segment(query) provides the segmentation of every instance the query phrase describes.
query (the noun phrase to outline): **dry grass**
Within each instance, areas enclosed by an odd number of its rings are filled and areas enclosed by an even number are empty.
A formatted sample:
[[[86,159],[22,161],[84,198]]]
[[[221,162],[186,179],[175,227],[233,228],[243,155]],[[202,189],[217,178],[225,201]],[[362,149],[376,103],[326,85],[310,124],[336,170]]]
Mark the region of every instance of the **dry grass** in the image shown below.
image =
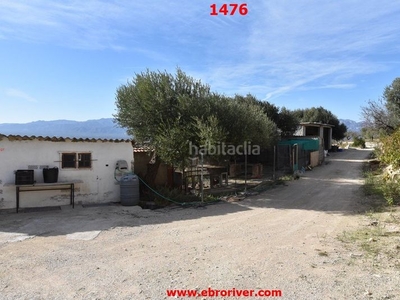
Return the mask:
[[[346,231],[339,235],[338,239],[345,244],[347,248],[355,253],[359,253],[375,267],[380,268],[393,268],[400,269],[400,208],[392,209],[388,212],[371,212],[366,214],[366,224],[359,228],[353,231]],[[355,257],[359,255],[354,255]]]

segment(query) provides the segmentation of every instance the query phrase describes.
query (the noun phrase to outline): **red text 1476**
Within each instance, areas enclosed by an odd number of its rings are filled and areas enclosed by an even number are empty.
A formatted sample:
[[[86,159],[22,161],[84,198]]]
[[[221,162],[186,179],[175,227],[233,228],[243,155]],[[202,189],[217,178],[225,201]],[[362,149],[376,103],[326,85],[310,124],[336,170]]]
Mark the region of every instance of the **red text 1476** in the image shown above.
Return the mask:
[[[217,5],[216,4],[212,4],[211,6],[210,4],[211,11],[210,15],[215,16],[219,14],[228,15],[234,15],[238,13],[241,15],[247,15],[248,11],[247,4],[224,4],[218,9]]]

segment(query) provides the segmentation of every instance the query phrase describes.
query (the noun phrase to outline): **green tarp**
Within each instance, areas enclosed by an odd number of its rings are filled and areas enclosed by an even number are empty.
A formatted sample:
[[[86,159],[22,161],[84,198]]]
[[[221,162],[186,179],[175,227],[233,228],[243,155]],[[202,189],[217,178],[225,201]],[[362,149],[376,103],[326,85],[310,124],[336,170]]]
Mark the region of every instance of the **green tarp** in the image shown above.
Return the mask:
[[[279,141],[278,145],[288,145],[292,146],[296,144],[300,146],[303,150],[315,151],[319,150],[319,140],[317,139],[286,139],[288,140],[283,140]]]

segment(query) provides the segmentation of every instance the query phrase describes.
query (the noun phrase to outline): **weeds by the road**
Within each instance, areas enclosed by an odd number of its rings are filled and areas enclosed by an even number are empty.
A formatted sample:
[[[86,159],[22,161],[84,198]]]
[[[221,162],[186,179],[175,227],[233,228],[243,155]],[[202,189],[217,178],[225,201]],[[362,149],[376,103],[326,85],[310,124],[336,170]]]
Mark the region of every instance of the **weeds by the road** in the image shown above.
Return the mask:
[[[346,231],[339,235],[338,239],[345,244],[350,251],[361,252],[361,254],[355,254],[351,256],[353,260],[361,257],[371,262],[373,267],[380,268],[395,268],[400,269],[400,210],[392,211],[390,212],[385,212],[371,213],[367,216],[368,224],[363,226],[360,228],[353,231]]]
[[[367,224],[359,228],[352,231],[346,231],[337,237],[341,242],[345,243],[347,248],[352,251],[362,252],[351,257],[356,260],[359,256],[372,262],[372,267],[394,267],[400,269],[400,207],[395,206],[394,200],[400,195],[400,189],[399,184],[394,185],[390,185],[385,182],[382,175],[382,170],[376,161],[370,161],[370,163],[365,165],[363,170],[364,172],[365,183],[363,187],[364,199],[364,204],[368,204],[372,209],[365,214]]]
[[[387,167],[382,166],[379,160],[373,159],[366,163],[363,167],[363,172],[365,181],[364,188],[364,194],[367,196],[375,196],[378,198],[384,199],[389,206],[392,206],[400,203],[400,183],[397,175],[399,175],[400,171],[391,169],[391,166]],[[375,158],[376,156],[374,152],[371,154],[371,158]],[[380,206],[384,204],[379,203]]]

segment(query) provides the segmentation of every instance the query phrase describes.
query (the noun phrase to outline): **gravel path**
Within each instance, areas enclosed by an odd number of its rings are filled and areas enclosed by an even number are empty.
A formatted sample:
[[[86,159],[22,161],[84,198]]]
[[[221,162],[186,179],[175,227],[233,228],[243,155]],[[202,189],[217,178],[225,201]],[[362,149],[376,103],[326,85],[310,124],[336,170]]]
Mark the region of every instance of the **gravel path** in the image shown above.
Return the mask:
[[[305,174],[301,179],[234,203],[221,203],[201,208],[180,208],[151,211],[133,207],[114,206],[70,209],[66,207],[59,211],[0,214],[0,299],[190,299],[182,297],[167,297],[166,289],[226,289],[282,290],[283,299],[400,299],[400,270],[395,268],[375,268],[359,253],[349,252],[337,238],[342,231],[357,228],[363,220],[365,207],[361,205],[361,164],[370,152],[350,149],[330,156],[327,164]],[[261,299],[261,297],[200,297],[197,299]]]

